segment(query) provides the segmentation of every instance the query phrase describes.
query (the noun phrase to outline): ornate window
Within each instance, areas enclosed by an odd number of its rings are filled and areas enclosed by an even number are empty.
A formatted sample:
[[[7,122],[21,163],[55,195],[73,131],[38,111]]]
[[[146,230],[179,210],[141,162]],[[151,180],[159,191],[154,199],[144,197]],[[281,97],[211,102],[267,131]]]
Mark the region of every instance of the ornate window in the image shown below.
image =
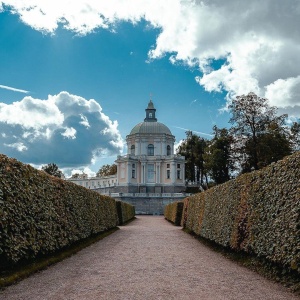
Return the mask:
[[[154,156],[154,145],[153,144],[149,144],[148,147],[148,156]]]
[[[154,172],[155,174],[154,168],[154,164],[148,164],[147,168],[148,172],[148,182],[154,182]]]
[[[167,170],[167,179],[170,179],[170,170]]]
[[[135,155],[135,145],[132,145],[131,148],[131,154],[134,155]]]
[[[169,144],[167,147],[167,156],[170,156],[171,154],[171,148]]]

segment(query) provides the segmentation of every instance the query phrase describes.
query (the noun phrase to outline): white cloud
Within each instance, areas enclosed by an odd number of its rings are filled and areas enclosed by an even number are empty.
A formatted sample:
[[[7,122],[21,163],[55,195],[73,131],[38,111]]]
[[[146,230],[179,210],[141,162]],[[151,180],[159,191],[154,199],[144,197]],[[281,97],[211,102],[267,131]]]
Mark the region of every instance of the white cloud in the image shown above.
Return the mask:
[[[300,2],[296,0],[283,1],[279,0],[226,1],[216,0],[189,1],[173,0],[160,1],[156,0],[113,0],[109,1],[83,0],[74,1],[66,0],[61,0],[59,6],[53,1],[28,0],[24,1],[12,0],[5,0],[0,3],[10,6],[13,13],[19,14],[22,21],[37,30],[54,34],[59,24],[69,30],[81,35],[88,34],[98,28],[103,28],[114,31],[119,21],[128,21],[134,23],[144,19],[153,27],[160,28],[160,33],[157,38],[155,47],[149,50],[149,59],[157,59],[168,54],[171,63],[175,64],[179,62],[199,67],[199,75],[195,80],[209,92],[227,92],[227,100],[239,94],[246,94],[252,91],[262,96],[274,97],[271,102],[282,108],[295,105],[300,107],[300,99],[298,95],[297,83],[300,75],[300,57],[299,53],[300,45]],[[278,90],[281,85],[280,93],[289,96],[280,98],[273,91]],[[214,64],[221,59],[222,63],[218,65]]]
[[[66,92],[62,92],[57,95],[49,95],[47,100],[35,99],[31,97],[26,97],[19,101],[8,105],[0,102],[0,131],[5,139],[5,143],[0,144],[0,152],[15,157],[24,162],[36,165],[52,162],[56,163],[61,167],[66,167],[87,166],[96,159],[104,154],[111,155],[119,155],[123,147],[123,141],[117,127],[118,123],[109,119],[102,111],[101,106],[93,99],[87,100],[79,96],[73,95]]]
[[[177,153],[179,147],[183,142],[185,140],[180,140],[174,144],[174,152]]]
[[[80,115],[80,116],[82,120],[80,123],[81,124],[85,126],[87,128],[91,127],[90,126],[90,125],[87,118],[83,115]]]
[[[292,106],[296,105],[300,105],[300,75],[298,76],[285,79],[279,79],[275,81],[271,84],[266,87],[266,97],[269,98],[272,104],[277,106],[278,107]],[[284,99],[284,102],[281,100]]]
[[[68,169],[64,169],[63,171],[66,175],[67,173],[67,177],[71,177],[73,175],[78,174],[83,174],[83,173],[89,176],[87,177],[89,178],[94,177],[96,176],[96,172],[92,171],[89,167],[83,167],[85,168],[75,169],[71,169],[73,170]],[[69,175],[70,173],[71,175]]]
[[[29,91],[24,90],[15,88],[13,87],[6,86],[4,85],[0,85],[0,88],[9,90],[17,92],[25,93],[29,93]],[[0,8],[0,13],[1,11],[1,6]]]
[[[4,144],[4,146],[9,147],[15,149],[20,152],[22,152],[28,150],[28,148],[21,142],[17,143],[7,144]]]
[[[70,128],[66,128],[65,132],[64,132],[60,134],[66,138],[71,139],[76,139],[76,133],[77,131],[72,127]]]
[[[64,119],[63,115],[56,104],[52,99],[45,101],[26,96],[22,101],[16,102],[9,104],[0,103],[0,118],[1,122],[6,123],[10,125],[20,125],[27,129],[37,129],[48,127],[56,128],[62,125]]]

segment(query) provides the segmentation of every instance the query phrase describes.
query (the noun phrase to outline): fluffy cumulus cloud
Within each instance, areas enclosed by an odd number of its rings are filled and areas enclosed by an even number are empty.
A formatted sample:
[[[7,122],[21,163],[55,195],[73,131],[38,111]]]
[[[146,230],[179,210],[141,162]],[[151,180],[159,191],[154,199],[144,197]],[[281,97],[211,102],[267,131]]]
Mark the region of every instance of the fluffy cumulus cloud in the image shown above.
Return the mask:
[[[77,169],[72,169],[71,172],[70,176],[67,177],[71,177],[72,175],[79,174],[86,174],[90,179],[90,177],[94,177],[96,176],[96,172],[92,171],[89,167],[83,167],[85,168]]]
[[[79,167],[88,165],[99,157],[106,155],[114,155],[119,154],[123,147],[123,142],[120,134],[118,130],[118,123],[109,119],[102,111],[101,106],[94,100],[87,100],[81,97],[64,92],[62,92],[57,95],[49,95],[47,100],[35,99],[29,96],[27,96],[20,101],[9,104],[0,103],[0,133],[1,139],[0,148],[0,152],[16,158],[22,161],[36,165],[44,164],[53,162],[57,164],[61,167]]]
[[[236,95],[245,94],[251,91],[255,92],[262,96],[267,96],[273,105],[296,112],[300,105],[299,89],[300,63],[300,37],[299,33],[300,23],[300,2],[296,0],[283,1],[279,0],[226,1],[218,0],[167,0],[163,1],[155,0],[113,0],[109,1],[87,0],[72,1],[68,0],[61,0],[59,6],[53,1],[26,0],[22,1],[14,0],[0,1],[14,13],[18,14],[23,22],[36,29],[45,32],[54,33],[59,25],[80,35],[88,34],[98,28],[113,30],[119,21],[127,21],[135,23],[143,18],[154,27],[162,29],[156,40],[156,45],[149,52],[149,59],[157,59],[165,55],[169,55],[171,63],[181,62],[199,67],[199,75],[195,80],[209,92],[226,92],[228,100]]]

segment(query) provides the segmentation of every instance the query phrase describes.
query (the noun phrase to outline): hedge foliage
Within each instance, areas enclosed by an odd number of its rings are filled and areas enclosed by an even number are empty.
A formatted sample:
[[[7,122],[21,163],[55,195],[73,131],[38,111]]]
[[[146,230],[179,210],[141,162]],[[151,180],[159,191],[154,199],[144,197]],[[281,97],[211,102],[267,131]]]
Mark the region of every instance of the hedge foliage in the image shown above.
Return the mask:
[[[181,201],[177,201],[169,204],[165,206],[164,211],[164,217],[168,220],[175,224],[173,225],[180,226],[181,222],[182,215],[183,209],[183,204],[185,204]]]
[[[121,225],[129,221],[134,218],[135,214],[135,207],[125,202],[123,202],[118,200],[117,199],[116,204],[118,219],[118,225]]]
[[[38,256],[54,252],[75,242],[117,226],[118,218],[115,200],[74,184],[49,175],[30,166],[24,164],[0,154],[0,265],[5,265],[28,259],[33,259]]]
[[[196,234],[237,251],[244,251],[267,259],[288,269],[300,272],[300,151],[261,170],[242,175],[236,179],[185,199],[181,226],[192,231]]]

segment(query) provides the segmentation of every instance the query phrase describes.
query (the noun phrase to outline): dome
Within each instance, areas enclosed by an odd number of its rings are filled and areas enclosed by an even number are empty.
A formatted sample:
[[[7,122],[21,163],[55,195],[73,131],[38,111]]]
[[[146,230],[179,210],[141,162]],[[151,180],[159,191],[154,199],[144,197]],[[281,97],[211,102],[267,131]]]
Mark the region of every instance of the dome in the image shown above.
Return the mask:
[[[143,122],[140,123],[135,126],[131,131],[129,135],[138,134],[163,134],[172,135],[171,131],[170,130],[167,126],[162,123],[158,122],[156,116],[155,117],[156,110],[153,103],[151,99],[150,100],[146,109],[145,108],[146,113],[146,117]]]
[[[135,134],[165,134],[172,135],[171,131],[170,130],[167,126],[162,123],[158,122],[142,122],[138,124],[131,130],[130,135]]]

